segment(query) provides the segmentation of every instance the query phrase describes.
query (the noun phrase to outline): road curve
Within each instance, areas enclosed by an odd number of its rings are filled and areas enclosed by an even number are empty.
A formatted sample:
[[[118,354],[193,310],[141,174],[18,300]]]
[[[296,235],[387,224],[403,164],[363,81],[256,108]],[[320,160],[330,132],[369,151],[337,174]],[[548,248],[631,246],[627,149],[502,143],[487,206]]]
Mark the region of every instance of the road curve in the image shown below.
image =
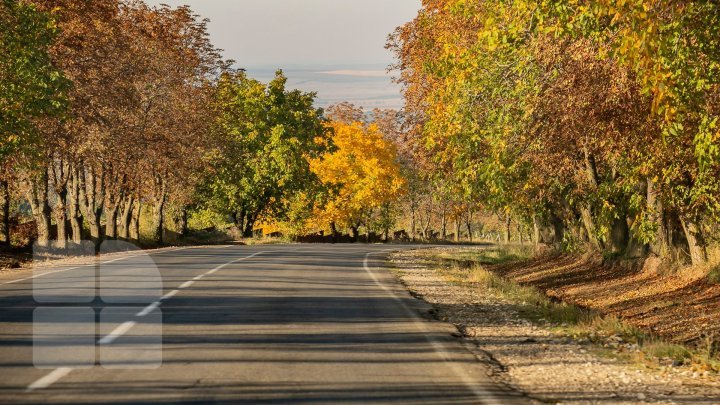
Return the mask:
[[[424,304],[410,297],[384,266],[388,245],[274,245],[270,246],[225,246],[162,250],[151,253],[151,263],[156,266],[161,282],[155,299],[145,299],[138,305],[106,302],[98,298],[88,304],[63,304],[65,308],[93,308],[96,324],[90,349],[95,349],[95,366],[85,367],[61,364],[36,369],[33,356],[33,312],[52,305],[35,303],[33,291],[43,279],[69,283],[76,291],[100,293],[96,283],[86,277],[90,266],[58,267],[34,273],[26,271],[0,275],[0,403],[343,403],[524,403],[528,400],[495,384],[487,378],[487,369],[452,335],[453,326],[423,318]],[[147,270],[140,265],[117,276],[154,294],[153,284],[142,284]],[[104,266],[138,262],[135,253],[115,259]],[[155,350],[146,349],[144,337],[159,333]],[[69,347],[67,353],[86,352],[88,347]],[[113,316],[99,315],[107,309]]]

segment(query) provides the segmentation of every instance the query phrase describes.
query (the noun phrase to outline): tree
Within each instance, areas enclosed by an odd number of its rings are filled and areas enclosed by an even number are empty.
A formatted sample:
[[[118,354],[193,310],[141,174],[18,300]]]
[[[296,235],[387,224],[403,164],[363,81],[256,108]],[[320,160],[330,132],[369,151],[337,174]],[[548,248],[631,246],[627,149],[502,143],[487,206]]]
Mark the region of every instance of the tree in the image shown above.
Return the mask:
[[[650,251],[667,259],[672,246],[685,244],[694,264],[706,261],[706,234],[717,219],[719,195],[717,142],[719,43],[715,29],[720,18],[720,8],[713,2],[600,1],[502,2],[469,2],[458,0],[426,1],[416,19],[397,30],[388,46],[396,52],[407,104],[406,114],[415,121],[414,132],[459,201],[477,202],[503,216],[534,224],[536,238],[552,233],[554,241],[585,242],[597,250],[629,255]],[[685,237],[672,239],[678,229]],[[540,232],[543,227],[552,228],[552,232]]]
[[[10,245],[9,222],[10,203],[8,167],[7,157],[18,152],[37,154],[42,139],[38,123],[42,119],[59,116],[64,110],[66,105],[65,93],[68,89],[69,83],[53,63],[48,50],[57,34],[57,25],[51,13],[41,11],[34,5],[19,0],[2,0],[0,4],[0,47],[3,51],[0,57],[0,167],[4,167],[0,179],[0,244]],[[44,221],[41,226],[45,233],[49,232],[49,226]]]
[[[52,62],[49,53],[49,49],[57,34],[57,27],[54,17],[49,13],[40,11],[36,6],[19,0],[1,0],[0,5],[0,48],[4,49],[0,57],[0,164],[4,163],[5,157],[25,146],[30,146],[37,141],[38,132],[37,121],[48,116],[56,116],[63,111],[65,104],[64,94],[69,84],[62,74]]]
[[[322,221],[334,231],[339,227],[352,230],[353,237],[357,239],[359,225],[366,223],[371,214],[376,210],[383,210],[402,195],[406,183],[401,174],[395,147],[386,140],[375,124],[367,125],[357,122],[351,124],[335,121],[328,124],[332,132],[332,142],[334,149],[325,153],[321,157],[309,160],[311,169],[328,189],[325,201],[318,207],[317,212]]]
[[[313,107],[315,94],[285,89],[286,79],[280,70],[267,86],[250,78],[242,71],[225,73],[218,83],[215,102],[216,120],[212,132],[217,146],[210,159],[212,169],[205,183],[200,186],[206,207],[230,216],[246,237],[252,236],[256,224],[261,218],[282,220],[288,213],[291,205],[295,204],[293,197],[296,193],[312,189],[316,178],[310,170],[307,160],[317,157],[326,148],[327,132],[322,124],[322,110]]]

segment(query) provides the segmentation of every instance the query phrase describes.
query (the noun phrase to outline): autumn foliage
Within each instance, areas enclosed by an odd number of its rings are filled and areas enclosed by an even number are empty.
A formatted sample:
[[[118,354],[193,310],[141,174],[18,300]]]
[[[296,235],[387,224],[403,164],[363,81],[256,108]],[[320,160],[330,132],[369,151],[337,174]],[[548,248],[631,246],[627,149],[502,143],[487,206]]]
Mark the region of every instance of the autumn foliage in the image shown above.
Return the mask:
[[[632,256],[652,254],[665,259],[704,263],[717,235],[720,203],[719,107],[720,9],[716,3],[701,1],[513,1],[425,0],[417,19],[397,29],[388,46],[396,53],[414,140],[430,152],[435,172],[450,176],[455,193],[505,217],[509,228],[510,219],[533,228],[534,240],[574,249],[584,245],[609,254]],[[429,184],[440,184],[436,176],[428,175]]]
[[[190,229],[236,228],[241,237],[278,232],[289,236],[381,233],[386,240],[393,230],[401,239],[471,239],[481,235],[489,217],[501,226],[504,241],[530,239],[566,250],[592,249],[607,256],[639,257],[656,256],[665,262],[707,263],[717,249],[720,224],[720,7],[715,2],[637,0],[511,1],[425,0],[416,18],[396,30],[389,39],[406,104],[402,111],[366,111],[347,103],[317,109],[315,94],[289,89],[282,70],[268,83],[261,83],[222,58],[208,38],[206,22],[187,8],[151,7],[137,0],[4,0],[0,2],[0,41],[5,50],[0,57],[0,173],[1,241],[8,244],[10,222],[33,222],[40,244],[121,238],[162,244],[168,227],[183,235]]]
[[[310,161],[310,167],[327,190],[320,206],[316,207],[315,220],[335,233],[340,229],[351,229],[355,238],[362,224],[369,225],[368,220],[375,215],[383,216],[383,210],[389,210],[389,206],[396,202],[404,191],[405,181],[400,171],[395,146],[384,137],[376,124],[367,125],[359,121],[351,122],[334,121],[327,124],[332,134],[331,140],[333,148],[320,157]],[[386,226],[380,226],[386,237],[392,224],[386,222]]]
[[[187,235],[191,230],[236,228],[238,236],[248,237],[277,230],[290,236],[322,231],[331,225],[335,232],[358,231],[359,226],[388,233],[392,225],[391,207],[404,188],[394,147],[377,126],[361,123],[367,117],[355,107],[344,103],[326,113],[315,106],[316,94],[286,88],[287,80],[281,70],[270,83],[260,83],[224,59],[209,40],[207,22],[186,7],[150,6],[139,0],[1,0],[0,5],[0,163],[0,244],[11,245],[12,227],[24,223],[35,229],[37,244],[64,247],[90,238],[98,245],[105,239],[122,239],[150,245],[164,244],[169,234]],[[357,121],[347,125],[331,121],[334,112],[345,110]]]

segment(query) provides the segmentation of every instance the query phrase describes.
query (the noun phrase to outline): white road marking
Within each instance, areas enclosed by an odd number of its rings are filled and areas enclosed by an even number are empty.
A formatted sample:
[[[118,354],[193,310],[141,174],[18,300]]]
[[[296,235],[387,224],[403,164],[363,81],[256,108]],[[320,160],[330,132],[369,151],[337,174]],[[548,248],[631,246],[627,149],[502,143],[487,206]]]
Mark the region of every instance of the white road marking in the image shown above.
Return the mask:
[[[78,266],[47,272],[9,281],[4,282],[0,283],[2,285],[12,284],[48,275],[77,269],[83,267],[94,266],[98,263],[91,263],[87,264],[79,265]],[[140,251],[144,252],[133,255],[125,256],[111,260],[99,263],[99,264],[109,264],[117,261],[124,260],[135,257],[140,256],[144,253],[147,254],[152,256],[153,252]],[[173,252],[186,249],[194,248],[196,247],[180,247],[178,248],[173,248],[155,252],[154,253],[158,253]]]
[[[142,317],[146,316],[151,313],[156,309],[159,307],[160,303],[159,301],[156,301],[146,307],[141,311],[136,314],[137,317]]]
[[[83,266],[76,266],[78,267],[73,267],[49,272],[38,274],[31,276],[6,282],[0,283],[1,285],[12,284],[28,280],[37,278],[43,276],[67,271],[77,269]]]
[[[67,367],[63,367],[54,370],[45,376],[30,384],[27,388],[28,392],[48,387],[70,373],[74,369]],[[128,332],[132,327],[136,325],[136,321],[126,321],[113,330],[112,332],[98,341],[98,344],[110,344],[118,338]],[[179,293],[179,290],[172,290],[163,296],[160,300],[149,305],[135,315],[138,317],[146,316],[160,305],[162,301],[166,300]],[[227,266],[241,261],[246,260],[267,252],[259,252],[228,262],[213,269],[201,275],[204,276],[210,275]],[[102,264],[105,264],[135,256],[130,256],[112,260]],[[178,248],[177,250],[193,248],[191,246],[186,248]],[[192,284],[191,280],[182,285],[190,283],[188,286]],[[63,269],[62,271],[72,270],[70,269]],[[37,275],[29,278],[33,278],[41,275]],[[15,282],[21,281],[17,279]]]
[[[111,332],[107,335],[98,341],[98,344],[103,345],[109,344],[113,342],[118,338],[122,336],[126,333],[133,327],[136,325],[136,321],[126,321],[117,327]]]
[[[217,267],[206,273],[204,274],[210,274],[215,272],[223,268],[236,263],[242,261],[249,259],[268,252],[264,251],[262,251],[231,261]]]
[[[426,325],[426,321],[421,318],[416,312],[409,308],[401,298],[397,296],[395,292],[387,286],[381,282],[370,268],[368,263],[370,255],[385,253],[393,249],[377,252],[373,252],[366,254],[363,262],[364,269],[374,282],[378,286],[390,295],[403,309],[426,339],[431,345],[440,358],[445,362],[457,377],[459,377],[464,383],[482,403],[486,403],[488,397],[493,398],[494,403],[500,404],[503,402],[498,399],[493,397],[492,393],[482,389],[477,386],[477,381],[464,370],[461,365],[451,359],[449,353],[444,344],[432,338]]]
[[[178,287],[178,289],[184,289],[189,287],[193,285],[195,282],[194,280],[190,280],[185,282]]]
[[[162,301],[166,300],[172,297],[178,293],[180,291],[178,290],[173,290],[169,292],[159,299]]]
[[[87,267],[96,265],[96,263],[89,264],[85,264],[69,268],[52,271],[47,272],[23,278],[0,283],[0,285],[12,284],[44,276],[68,271],[78,269],[82,267]],[[108,264],[122,260],[124,260],[142,255],[140,253],[135,255],[125,256],[123,257],[99,263],[100,264]]]
[[[31,384],[27,387],[26,392],[31,392],[37,389],[42,389],[46,388],[65,376],[69,374],[73,369],[68,367],[63,367],[54,370],[48,374]]]

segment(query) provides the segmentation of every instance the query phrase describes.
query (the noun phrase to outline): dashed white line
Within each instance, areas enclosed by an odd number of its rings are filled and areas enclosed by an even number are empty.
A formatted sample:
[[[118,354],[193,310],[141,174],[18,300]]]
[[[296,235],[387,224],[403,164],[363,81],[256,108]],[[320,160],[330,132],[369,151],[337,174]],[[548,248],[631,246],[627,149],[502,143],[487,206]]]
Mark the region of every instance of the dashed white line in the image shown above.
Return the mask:
[[[18,283],[24,281],[29,280],[48,275],[77,269],[83,267],[94,266],[98,263],[90,263],[89,264],[85,264],[68,268],[52,271],[47,272],[9,281],[2,282],[0,285],[4,285]],[[126,256],[102,262],[98,264],[109,264],[117,261],[124,260],[135,257],[140,256],[144,254],[152,255],[154,253],[164,253],[193,248],[194,247],[182,247],[178,248],[174,248],[151,253],[143,251],[137,254]]]
[[[160,303],[159,301],[156,301],[144,308],[142,311],[138,312],[135,316],[139,317],[143,317],[146,316],[151,313],[156,309],[159,307]]]
[[[54,370],[51,372],[28,386],[26,391],[29,392],[39,389],[43,389],[46,388],[65,376],[69,374],[73,369],[68,367],[63,367]]]
[[[206,276],[213,274],[223,268],[238,262],[246,260],[267,252],[259,252],[228,262],[213,269],[182,284],[179,289],[173,290],[167,293],[158,301],[154,302],[135,315],[137,317],[144,317],[159,307],[162,301],[169,299],[179,293],[181,289],[189,287],[196,281]],[[29,385],[27,389],[28,392],[46,388],[70,373],[74,369],[67,367],[63,367],[54,370],[48,374]],[[123,335],[136,325],[136,321],[127,321],[117,327],[109,334],[98,341],[98,344],[105,345],[110,344]],[[128,257],[121,258],[106,262],[104,264],[128,258]],[[62,271],[72,270],[70,269],[63,269]],[[41,275],[37,275],[29,278],[37,277]],[[21,281],[20,279],[13,282]]]
[[[129,331],[133,327],[136,325],[136,321],[126,321],[117,327],[111,332],[107,335],[98,341],[98,344],[102,345],[106,345],[111,343]]]
[[[70,268],[53,271],[48,272],[39,274],[35,274],[35,275],[23,278],[5,282],[1,283],[0,284],[4,285],[8,284],[12,284],[28,280],[37,278],[43,276],[67,271],[77,269],[81,266],[76,266],[78,267],[72,267]]]
[[[162,297],[159,299],[162,301],[166,300],[172,297],[178,293],[180,291],[178,290],[173,290],[167,293]]]

